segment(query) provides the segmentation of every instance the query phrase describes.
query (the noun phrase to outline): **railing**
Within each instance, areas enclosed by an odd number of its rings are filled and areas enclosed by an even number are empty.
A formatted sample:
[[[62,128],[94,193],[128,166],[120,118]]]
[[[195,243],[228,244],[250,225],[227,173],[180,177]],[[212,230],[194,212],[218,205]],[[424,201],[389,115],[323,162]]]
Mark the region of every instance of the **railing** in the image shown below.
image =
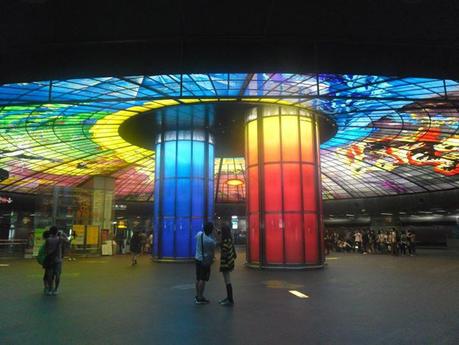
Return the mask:
[[[25,250],[27,247],[28,241],[26,240],[0,240],[0,257],[24,257]]]

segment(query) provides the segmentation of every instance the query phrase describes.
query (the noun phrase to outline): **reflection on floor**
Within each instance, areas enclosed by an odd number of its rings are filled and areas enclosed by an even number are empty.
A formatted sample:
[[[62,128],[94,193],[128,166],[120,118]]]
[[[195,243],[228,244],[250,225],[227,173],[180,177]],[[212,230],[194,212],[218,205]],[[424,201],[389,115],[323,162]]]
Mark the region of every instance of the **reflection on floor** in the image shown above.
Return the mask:
[[[221,307],[217,302],[225,293],[223,280],[215,264],[206,294],[211,301],[210,305],[198,306],[193,303],[194,291],[194,266],[190,264],[158,264],[143,256],[136,267],[130,267],[129,257],[104,257],[65,262],[61,294],[55,297],[42,296],[41,280],[42,272],[35,260],[1,261],[0,282],[2,296],[0,312],[0,344],[257,344],[459,344],[459,253],[442,250],[421,250],[417,257],[399,257],[332,253],[326,269],[309,271],[261,271],[245,268],[243,264],[244,254],[239,255],[238,267],[232,276],[235,294],[235,307]],[[300,298],[301,293],[309,298]]]

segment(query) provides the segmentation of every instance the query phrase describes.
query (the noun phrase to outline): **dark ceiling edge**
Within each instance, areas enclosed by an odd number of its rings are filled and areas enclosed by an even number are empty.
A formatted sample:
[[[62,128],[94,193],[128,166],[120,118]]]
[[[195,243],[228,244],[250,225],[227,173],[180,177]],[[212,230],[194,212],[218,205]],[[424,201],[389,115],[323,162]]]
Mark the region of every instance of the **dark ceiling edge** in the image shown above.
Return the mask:
[[[0,84],[9,83],[99,77],[192,73],[262,73],[293,73],[308,74],[315,73],[380,75],[385,76],[438,78],[450,79],[459,78],[459,48],[455,46],[387,43],[331,42],[315,42],[293,37],[279,38],[268,38],[224,39],[220,38],[206,39],[198,38],[185,41],[177,39],[117,42],[96,42],[88,44],[64,45],[47,45],[13,49],[1,55],[0,74]]]

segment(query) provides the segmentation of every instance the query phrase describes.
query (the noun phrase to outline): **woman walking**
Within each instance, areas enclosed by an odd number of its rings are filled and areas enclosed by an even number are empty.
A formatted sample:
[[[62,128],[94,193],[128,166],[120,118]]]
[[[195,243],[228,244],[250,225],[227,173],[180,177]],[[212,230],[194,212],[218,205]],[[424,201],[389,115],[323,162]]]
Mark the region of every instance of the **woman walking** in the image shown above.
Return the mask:
[[[235,250],[230,228],[226,225],[223,225],[221,231],[221,253],[220,268],[220,272],[222,272],[227,292],[227,297],[224,299],[219,301],[220,305],[228,306],[232,306],[234,303],[232,286],[230,278],[230,272],[234,270],[234,262],[237,256]]]

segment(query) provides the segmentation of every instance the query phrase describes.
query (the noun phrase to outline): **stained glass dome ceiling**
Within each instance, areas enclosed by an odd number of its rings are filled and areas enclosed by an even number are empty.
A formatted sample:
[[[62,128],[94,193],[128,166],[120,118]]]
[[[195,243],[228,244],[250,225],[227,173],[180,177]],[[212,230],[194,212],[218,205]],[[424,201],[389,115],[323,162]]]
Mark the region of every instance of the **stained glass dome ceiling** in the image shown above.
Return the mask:
[[[151,201],[153,193],[154,165],[154,151],[127,143],[117,131],[123,122],[140,113],[174,105],[207,102],[256,102],[300,107],[319,112],[334,120],[337,126],[336,135],[321,144],[323,199],[336,199],[392,195],[459,188],[459,145],[458,120],[459,82],[452,80],[359,75],[264,73],[245,73],[221,74],[188,74],[91,78],[8,84],[0,86],[0,166],[10,172],[10,177],[0,183],[1,191],[36,193],[45,185],[77,186],[91,175],[103,175],[115,177],[117,198]],[[243,178],[243,158],[224,157],[226,179]]]

